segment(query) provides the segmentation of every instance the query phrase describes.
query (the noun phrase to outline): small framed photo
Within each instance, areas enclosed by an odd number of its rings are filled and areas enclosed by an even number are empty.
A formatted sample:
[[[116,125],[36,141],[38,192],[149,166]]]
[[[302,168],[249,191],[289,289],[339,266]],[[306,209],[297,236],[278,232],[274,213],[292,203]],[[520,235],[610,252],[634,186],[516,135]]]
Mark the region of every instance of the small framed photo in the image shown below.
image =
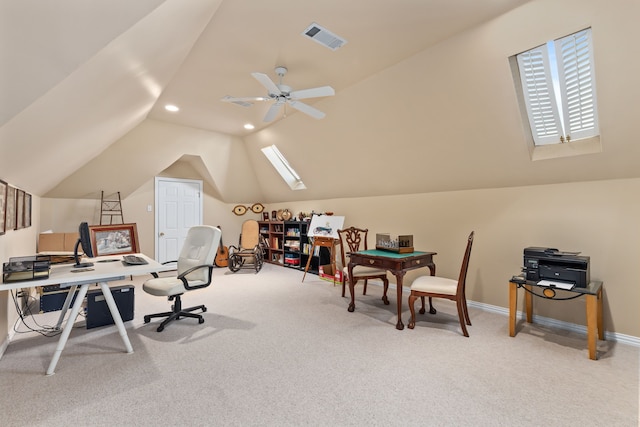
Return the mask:
[[[5,223],[5,230],[16,230],[16,188],[9,185],[7,188],[6,204]]]
[[[31,227],[32,223],[32,195],[27,193],[25,193],[24,206],[24,226],[27,227]]]
[[[269,221],[269,213],[267,212],[263,212],[262,217],[263,215],[263,221]]]
[[[127,224],[101,225],[93,225],[89,226],[93,253],[95,257],[109,255],[115,255],[137,253],[139,252],[138,244],[137,227],[135,223]]]
[[[16,229],[20,229],[25,228],[24,215],[24,209],[25,191],[18,189],[16,193]]]
[[[8,184],[0,179],[0,235],[5,234],[6,229],[5,227],[6,223],[5,219],[6,215],[7,200],[7,196]]]

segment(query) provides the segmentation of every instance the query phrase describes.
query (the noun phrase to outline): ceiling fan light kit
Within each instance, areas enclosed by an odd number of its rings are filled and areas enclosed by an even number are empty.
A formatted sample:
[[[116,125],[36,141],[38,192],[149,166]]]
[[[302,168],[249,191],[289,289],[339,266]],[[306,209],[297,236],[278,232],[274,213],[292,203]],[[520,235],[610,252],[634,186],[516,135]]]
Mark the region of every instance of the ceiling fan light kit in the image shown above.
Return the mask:
[[[255,72],[251,74],[259,83],[267,89],[268,93],[268,97],[237,97],[225,96],[221,100],[243,106],[248,106],[252,105],[252,101],[275,101],[268,110],[263,120],[265,122],[270,122],[274,120],[282,107],[287,104],[293,108],[316,119],[321,119],[325,117],[325,113],[309,105],[299,101],[301,99],[330,96],[336,95],[334,89],[330,86],[325,86],[306,89],[295,91],[289,86],[283,84],[282,80],[288,71],[286,67],[282,66],[277,66],[274,71],[279,77],[279,84],[274,83],[266,74]]]

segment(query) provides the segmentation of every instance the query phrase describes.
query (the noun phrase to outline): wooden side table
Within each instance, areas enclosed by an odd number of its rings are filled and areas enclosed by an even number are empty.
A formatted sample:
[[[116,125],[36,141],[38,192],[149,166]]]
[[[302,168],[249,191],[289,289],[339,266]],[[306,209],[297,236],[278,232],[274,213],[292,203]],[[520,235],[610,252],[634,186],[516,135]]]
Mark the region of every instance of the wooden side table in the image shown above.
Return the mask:
[[[558,300],[565,300],[577,298],[584,295],[586,300],[586,310],[588,353],[590,359],[597,360],[596,333],[600,340],[604,340],[603,318],[602,311],[602,297],[603,283],[600,281],[592,281],[586,288],[576,287],[570,290],[561,290],[573,295],[566,297],[559,297],[556,292],[556,289],[538,285],[537,282],[530,281],[526,281],[523,276],[513,276],[509,283],[509,335],[515,338],[516,330],[517,290],[522,287],[525,291],[525,305],[526,321],[532,324],[533,300],[533,296],[549,299]],[[540,293],[534,291],[541,289]]]

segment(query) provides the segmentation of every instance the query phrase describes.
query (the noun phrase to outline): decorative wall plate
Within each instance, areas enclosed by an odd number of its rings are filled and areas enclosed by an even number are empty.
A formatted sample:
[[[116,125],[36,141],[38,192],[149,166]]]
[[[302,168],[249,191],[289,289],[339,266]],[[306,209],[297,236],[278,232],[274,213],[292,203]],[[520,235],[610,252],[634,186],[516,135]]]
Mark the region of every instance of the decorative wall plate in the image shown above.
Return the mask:
[[[250,210],[254,213],[258,214],[263,212],[265,208],[261,203],[254,203],[254,204],[249,207],[249,206],[240,205],[236,205],[232,210],[234,214],[239,215],[237,216],[243,215],[249,210]]]
[[[244,215],[247,211],[247,210],[246,206],[242,205],[236,205],[233,209],[233,213],[239,216],[242,215]]]

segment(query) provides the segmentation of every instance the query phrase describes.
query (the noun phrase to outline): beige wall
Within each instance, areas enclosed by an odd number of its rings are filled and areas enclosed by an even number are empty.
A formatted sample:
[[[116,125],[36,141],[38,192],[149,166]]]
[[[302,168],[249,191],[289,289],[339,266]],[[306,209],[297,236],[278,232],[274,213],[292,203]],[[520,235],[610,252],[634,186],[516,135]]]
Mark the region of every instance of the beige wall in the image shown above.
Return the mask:
[[[295,213],[302,211],[332,211],[345,217],[345,226],[355,225],[368,228],[372,232],[368,242],[373,245],[375,233],[414,234],[415,248],[436,251],[437,272],[442,275],[457,277],[467,235],[473,229],[476,233],[469,274],[467,299],[504,308],[508,305],[507,280],[521,269],[523,249],[528,246],[547,246],[569,251],[579,251],[591,257],[591,279],[604,281],[604,317],[606,331],[640,337],[637,303],[640,299],[640,287],[635,283],[634,274],[640,250],[637,244],[640,228],[637,219],[640,215],[640,203],[629,196],[640,192],[640,179],[630,179],[494,189],[300,202],[266,206],[268,210],[287,207]],[[154,256],[154,214],[146,212],[146,206],[154,203],[153,181],[149,181],[123,202],[126,221],[137,222],[142,252]],[[232,206],[221,202],[207,194],[205,185],[205,223],[222,226],[227,246],[237,240],[241,222],[256,215],[234,216],[231,211]],[[581,325],[585,324],[584,298],[564,302],[535,299],[535,314]],[[80,212],[75,201],[43,199],[43,213],[52,206],[71,215],[62,222],[74,224],[94,214],[95,207],[88,207],[85,213]],[[182,166],[173,171],[181,171],[183,178],[198,178]],[[404,284],[409,284],[421,271],[407,273]],[[59,229],[54,223],[53,231],[72,231]]]
[[[631,179],[508,188],[380,197],[328,200],[281,205],[294,211],[333,211],[337,215],[345,215],[345,226],[367,227],[370,231],[369,244],[374,244],[375,233],[413,234],[415,248],[437,252],[436,261],[438,274],[457,278],[468,233],[472,230],[476,232],[469,273],[467,297],[471,300],[501,307],[508,307],[507,283],[511,276],[519,272],[523,262],[523,249],[528,246],[547,246],[569,251],[579,251],[591,257],[591,279],[604,281],[604,321],[606,331],[640,337],[640,322],[637,305],[640,300],[640,286],[636,283],[635,272],[640,253],[638,244],[640,203],[630,196],[640,191],[640,179]],[[586,325],[584,298],[564,302],[535,299],[535,314],[581,325]],[[422,271],[407,273],[405,285]]]

